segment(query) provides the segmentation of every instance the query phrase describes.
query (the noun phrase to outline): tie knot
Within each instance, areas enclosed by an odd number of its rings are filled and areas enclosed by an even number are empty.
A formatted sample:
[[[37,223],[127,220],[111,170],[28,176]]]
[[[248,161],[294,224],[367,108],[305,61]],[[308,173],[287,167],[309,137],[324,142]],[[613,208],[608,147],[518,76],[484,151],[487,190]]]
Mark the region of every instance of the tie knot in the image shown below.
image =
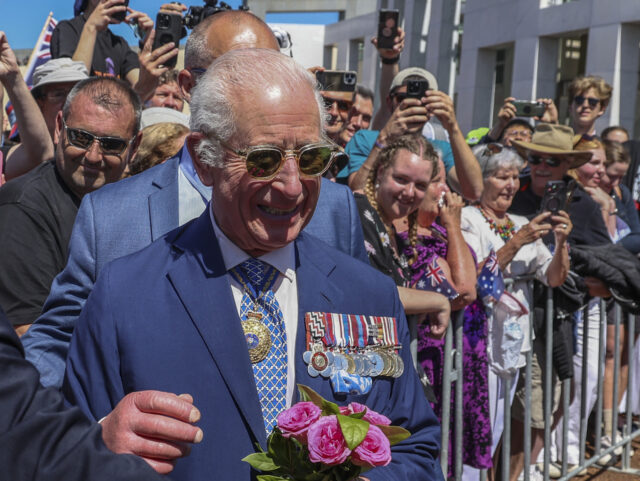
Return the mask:
[[[264,283],[266,275],[266,271],[269,266],[263,262],[257,259],[253,258],[249,258],[239,265],[239,266],[242,271],[246,276],[249,282],[259,291]]]

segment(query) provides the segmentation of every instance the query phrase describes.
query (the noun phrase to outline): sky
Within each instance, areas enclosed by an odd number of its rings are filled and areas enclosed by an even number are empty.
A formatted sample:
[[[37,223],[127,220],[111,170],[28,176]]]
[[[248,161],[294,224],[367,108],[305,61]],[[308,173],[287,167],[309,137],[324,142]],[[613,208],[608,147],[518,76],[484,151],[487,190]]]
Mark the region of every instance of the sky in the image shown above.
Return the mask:
[[[0,7],[2,11],[0,18],[0,30],[4,30],[13,49],[33,48],[39,34],[50,11],[53,11],[53,15],[56,20],[68,19],[73,17],[73,0],[29,0],[22,2],[15,0],[0,0]],[[306,13],[268,14],[266,20],[270,23],[287,23],[322,24],[335,23],[338,19],[338,14],[334,12],[324,13]],[[168,4],[169,0],[130,0],[130,7],[144,12],[154,19],[158,9],[164,2]],[[129,43],[135,43],[131,29],[127,26],[122,24],[110,27],[115,34],[125,37]],[[204,6],[203,0],[192,0],[184,3],[188,6]],[[242,4],[242,0],[225,0],[228,4],[235,8]]]

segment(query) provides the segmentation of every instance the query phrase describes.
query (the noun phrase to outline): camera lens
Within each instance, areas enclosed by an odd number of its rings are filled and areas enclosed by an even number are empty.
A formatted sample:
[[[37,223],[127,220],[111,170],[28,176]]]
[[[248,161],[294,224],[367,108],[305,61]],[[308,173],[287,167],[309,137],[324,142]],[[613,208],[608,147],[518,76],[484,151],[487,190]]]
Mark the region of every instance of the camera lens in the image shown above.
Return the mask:
[[[531,106],[527,106],[529,105],[525,106],[524,105],[523,112],[528,115],[529,114],[530,114],[532,110]]]
[[[170,20],[168,15],[163,15],[158,17],[158,28],[163,29],[168,29],[170,25]]]

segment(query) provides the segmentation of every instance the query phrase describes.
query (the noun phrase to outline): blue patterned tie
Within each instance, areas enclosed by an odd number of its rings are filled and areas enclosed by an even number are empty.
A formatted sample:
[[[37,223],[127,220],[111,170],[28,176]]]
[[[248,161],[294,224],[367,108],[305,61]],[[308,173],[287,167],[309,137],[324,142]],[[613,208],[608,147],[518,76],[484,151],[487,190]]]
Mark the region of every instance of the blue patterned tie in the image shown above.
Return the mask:
[[[250,258],[229,271],[245,286],[241,304],[240,317],[243,322],[247,320],[247,312],[252,311],[262,315],[261,321],[270,331],[272,346],[265,359],[252,364],[258,394],[261,406],[266,432],[268,436],[276,422],[276,417],[286,406],[287,366],[287,350],[285,326],[282,312],[272,289],[278,274],[275,268],[256,259]]]

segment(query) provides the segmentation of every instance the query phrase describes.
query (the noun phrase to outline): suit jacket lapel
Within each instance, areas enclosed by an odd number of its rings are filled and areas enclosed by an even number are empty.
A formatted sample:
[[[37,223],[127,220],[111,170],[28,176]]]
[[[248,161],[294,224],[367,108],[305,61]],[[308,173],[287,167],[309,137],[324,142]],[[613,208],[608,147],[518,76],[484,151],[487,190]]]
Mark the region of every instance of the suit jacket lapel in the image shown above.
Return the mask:
[[[175,240],[173,245],[179,250],[184,252],[176,261],[168,274],[169,279],[203,340],[235,401],[252,432],[255,440],[266,446],[266,439],[260,403],[254,381],[253,371],[249,360],[245,338],[227,277],[222,257],[211,225],[208,209]]]
[[[307,350],[305,316],[307,312],[336,312],[338,302],[342,295],[340,290],[327,278],[336,267],[334,263],[328,261],[321,251],[316,248],[317,244],[310,242],[309,236],[302,232],[296,241],[296,273],[299,317],[296,344],[296,383],[308,384],[313,389],[320,393],[320,386],[326,386],[326,379],[319,377],[314,379],[309,377],[307,373],[307,365],[302,361],[303,353]],[[293,402],[298,399],[297,391]]]
[[[179,161],[182,149],[177,155],[158,168],[158,175],[153,179],[152,184],[159,189],[154,192],[148,197],[151,227],[151,237],[153,242],[170,231],[178,227],[179,221],[179,202],[178,175]]]

